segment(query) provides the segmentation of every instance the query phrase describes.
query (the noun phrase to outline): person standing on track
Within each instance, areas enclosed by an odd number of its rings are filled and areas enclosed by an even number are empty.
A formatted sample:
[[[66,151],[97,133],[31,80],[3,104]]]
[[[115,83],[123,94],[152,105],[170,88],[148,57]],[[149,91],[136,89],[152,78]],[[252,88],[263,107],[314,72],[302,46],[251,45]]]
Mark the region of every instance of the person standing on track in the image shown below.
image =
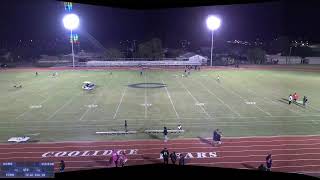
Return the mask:
[[[220,82],[220,76],[218,74],[217,81],[219,84]]]
[[[288,103],[289,101],[289,106],[292,102],[293,98],[291,94],[289,96]]]
[[[213,135],[213,145],[220,144],[221,144],[221,134],[223,133],[219,132],[219,129],[215,129],[217,130],[214,130]]]
[[[172,162],[172,164],[176,165],[174,164],[176,164],[177,157],[175,152],[174,152],[170,154],[170,158]]]
[[[65,166],[65,164],[63,160],[61,160],[60,163],[60,172],[64,172]]]
[[[179,165],[185,165],[185,157],[181,152],[179,160]]]
[[[163,156],[164,164],[168,164],[169,154],[169,150],[168,152],[167,148],[164,148],[161,152],[162,158]]]
[[[267,171],[271,171],[272,163],[272,155],[270,154],[268,154],[267,158],[266,156],[266,161]]]

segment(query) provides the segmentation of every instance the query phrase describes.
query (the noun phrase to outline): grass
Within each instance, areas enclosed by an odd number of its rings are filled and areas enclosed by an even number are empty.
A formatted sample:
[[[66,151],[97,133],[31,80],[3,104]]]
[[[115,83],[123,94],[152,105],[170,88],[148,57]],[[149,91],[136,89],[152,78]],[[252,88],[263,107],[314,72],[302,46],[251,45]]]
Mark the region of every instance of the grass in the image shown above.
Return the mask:
[[[182,71],[147,71],[144,76],[140,76],[138,71],[114,71],[111,76],[109,71],[100,70],[90,71],[59,71],[58,77],[51,77],[52,71],[43,71],[36,77],[33,71],[0,72],[0,141],[5,142],[9,137],[41,133],[33,138],[42,141],[104,140],[117,139],[147,139],[162,138],[162,135],[151,136],[143,133],[144,129],[162,129],[164,125],[171,129],[176,128],[180,122],[186,133],[179,135],[170,135],[169,138],[202,137],[210,137],[213,129],[218,128],[222,129],[224,136],[244,136],[317,134],[320,129],[320,99],[318,95],[320,87],[320,74],[315,72],[258,70],[228,70],[191,72],[191,77],[181,77]],[[127,120],[129,130],[136,130],[142,133],[123,136],[113,136],[95,135],[96,131],[124,130],[124,120]],[[306,109],[294,104],[289,106],[286,100],[289,94],[296,92],[301,96],[306,95],[310,101]],[[168,88],[132,88],[127,85],[136,83],[166,83]],[[91,92],[86,92],[81,89],[82,81],[91,81],[97,84],[97,88]],[[19,89],[12,86],[20,83],[24,86]],[[219,73],[222,82],[217,82],[216,78]],[[40,104],[42,108],[29,108],[32,106],[39,107]],[[88,105],[98,105],[90,109]],[[249,104],[245,102],[255,102],[255,104]],[[146,108],[144,104],[152,104]]]

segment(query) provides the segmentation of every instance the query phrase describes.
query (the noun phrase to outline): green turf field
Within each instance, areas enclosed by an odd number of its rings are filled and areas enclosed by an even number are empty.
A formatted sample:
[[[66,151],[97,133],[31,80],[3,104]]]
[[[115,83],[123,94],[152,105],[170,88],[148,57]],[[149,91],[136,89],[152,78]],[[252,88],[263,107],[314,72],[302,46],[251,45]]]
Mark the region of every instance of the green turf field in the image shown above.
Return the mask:
[[[72,71],[58,71],[58,77],[51,77],[53,71],[41,71],[36,78],[34,71],[8,72],[0,72],[0,141],[4,142],[14,136],[31,135],[33,139],[44,141],[101,140],[114,139],[141,139],[162,138],[162,135],[151,136],[143,133],[139,133],[135,135],[117,136],[95,135],[96,131],[124,130],[124,120],[127,120],[129,129],[141,132],[146,129],[162,129],[164,125],[171,129],[176,129],[178,124],[181,123],[186,132],[180,135],[170,135],[169,138],[197,137],[210,137],[214,128],[222,129],[224,136],[231,136],[288,135],[319,134],[320,126],[320,99],[318,95],[320,91],[320,73],[305,72],[257,70],[192,71],[190,77],[181,77],[182,71],[148,71],[141,77],[138,71],[113,71],[112,76],[107,70],[83,71]],[[300,96],[307,95],[309,102],[307,109],[294,104],[288,106],[287,101],[289,93],[297,92]],[[167,88],[132,88],[127,85],[137,83],[165,83]],[[81,90],[82,81],[91,81],[97,84],[97,88],[91,92]],[[22,84],[24,88],[14,88],[15,83]],[[219,73],[222,82],[217,82],[216,78]]]

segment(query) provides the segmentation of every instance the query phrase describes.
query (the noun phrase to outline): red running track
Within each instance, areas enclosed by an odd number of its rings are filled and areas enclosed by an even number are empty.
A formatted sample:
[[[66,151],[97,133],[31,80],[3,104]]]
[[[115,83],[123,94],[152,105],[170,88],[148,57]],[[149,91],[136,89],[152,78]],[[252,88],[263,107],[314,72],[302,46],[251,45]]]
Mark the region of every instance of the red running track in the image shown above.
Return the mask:
[[[273,164],[272,171],[291,172],[302,173],[311,175],[320,176],[320,136],[280,136],[276,137],[259,137],[237,138],[225,138],[222,145],[212,147],[210,139],[192,139],[170,140],[166,143],[159,140],[110,141],[101,142],[68,142],[46,143],[14,144],[0,144],[0,162],[17,161],[55,162],[55,169],[58,170],[58,164],[60,160],[64,160],[66,164],[66,171],[95,168],[99,168],[112,167],[108,163],[112,151],[125,151],[129,159],[127,165],[149,164],[154,163],[161,163],[160,151],[166,146],[170,152],[184,153],[187,158],[187,164],[191,165],[212,166],[236,168],[249,169],[257,168],[261,163],[265,163],[265,158],[268,153],[271,153],[273,157]]]

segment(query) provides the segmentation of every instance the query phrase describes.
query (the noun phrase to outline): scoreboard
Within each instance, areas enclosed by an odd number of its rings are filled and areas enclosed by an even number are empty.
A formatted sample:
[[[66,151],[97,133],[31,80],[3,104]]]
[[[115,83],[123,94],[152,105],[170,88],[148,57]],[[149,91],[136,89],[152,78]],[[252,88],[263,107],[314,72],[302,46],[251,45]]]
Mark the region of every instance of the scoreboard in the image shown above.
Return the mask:
[[[52,162],[4,162],[0,163],[0,178],[54,178],[54,163]]]

